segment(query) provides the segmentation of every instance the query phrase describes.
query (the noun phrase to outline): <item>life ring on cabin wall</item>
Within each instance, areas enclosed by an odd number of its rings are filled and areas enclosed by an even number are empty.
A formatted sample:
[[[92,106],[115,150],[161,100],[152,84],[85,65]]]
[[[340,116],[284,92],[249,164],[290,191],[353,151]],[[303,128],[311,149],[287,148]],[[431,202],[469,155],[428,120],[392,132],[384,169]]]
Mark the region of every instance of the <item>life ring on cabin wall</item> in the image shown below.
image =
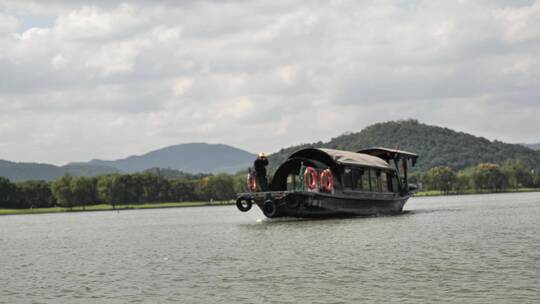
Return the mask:
[[[330,169],[325,169],[320,175],[320,180],[321,190],[325,192],[331,192],[333,188],[333,177]]]
[[[317,186],[317,174],[316,170],[312,167],[310,167],[308,166],[305,171],[304,174],[304,183],[307,189],[312,190],[314,190]]]
[[[247,179],[247,188],[249,192],[256,192],[257,190],[257,181],[255,176],[251,174],[248,174]]]

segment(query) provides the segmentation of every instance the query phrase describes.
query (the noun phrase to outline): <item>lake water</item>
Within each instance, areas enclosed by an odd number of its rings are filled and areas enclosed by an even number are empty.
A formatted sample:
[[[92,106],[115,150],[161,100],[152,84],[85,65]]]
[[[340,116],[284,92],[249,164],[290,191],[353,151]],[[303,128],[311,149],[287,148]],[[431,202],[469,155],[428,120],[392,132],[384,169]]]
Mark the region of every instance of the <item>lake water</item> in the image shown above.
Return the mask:
[[[423,302],[468,303],[540,303],[540,193],[452,196],[450,197],[413,198],[406,205],[406,213],[396,216],[326,220],[266,220],[257,208],[242,214],[234,206],[55,214],[0,216],[0,303],[345,303],[372,302],[419,303]]]

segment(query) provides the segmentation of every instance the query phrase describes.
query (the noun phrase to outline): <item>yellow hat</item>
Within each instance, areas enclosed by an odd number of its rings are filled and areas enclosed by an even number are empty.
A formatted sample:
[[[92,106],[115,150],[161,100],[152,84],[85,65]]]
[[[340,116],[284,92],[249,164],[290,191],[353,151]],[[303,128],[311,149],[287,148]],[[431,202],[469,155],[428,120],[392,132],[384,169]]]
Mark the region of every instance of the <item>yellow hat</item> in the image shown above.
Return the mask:
[[[265,157],[266,156],[264,152],[260,152],[258,155],[258,157]]]

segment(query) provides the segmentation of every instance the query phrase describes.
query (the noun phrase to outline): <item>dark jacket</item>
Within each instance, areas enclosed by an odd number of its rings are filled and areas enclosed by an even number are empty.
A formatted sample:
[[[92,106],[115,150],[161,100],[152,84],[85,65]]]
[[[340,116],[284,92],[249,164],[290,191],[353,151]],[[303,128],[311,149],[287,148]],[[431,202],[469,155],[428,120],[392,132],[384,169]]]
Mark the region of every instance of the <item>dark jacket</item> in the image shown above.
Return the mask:
[[[254,165],[255,171],[257,176],[266,176],[266,167],[268,164],[268,159],[266,158],[257,158],[254,163]]]

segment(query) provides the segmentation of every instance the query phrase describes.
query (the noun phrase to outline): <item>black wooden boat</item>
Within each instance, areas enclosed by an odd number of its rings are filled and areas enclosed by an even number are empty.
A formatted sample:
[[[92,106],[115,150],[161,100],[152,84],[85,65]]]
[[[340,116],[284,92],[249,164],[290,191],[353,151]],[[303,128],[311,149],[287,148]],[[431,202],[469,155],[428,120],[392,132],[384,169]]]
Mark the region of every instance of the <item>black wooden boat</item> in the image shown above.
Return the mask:
[[[406,202],[414,189],[408,185],[407,174],[409,161],[414,167],[418,156],[409,152],[378,147],[361,150],[356,152],[319,148],[309,148],[300,150],[292,154],[276,171],[270,184],[270,188],[263,191],[258,187],[255,177],[248,174],[247,184],[248,192],[237,194],[237,206],[239,210],[245,212],[251,209],[254,202],[268,218],[281,217],[338,217],[394,214],[401,213]]]

